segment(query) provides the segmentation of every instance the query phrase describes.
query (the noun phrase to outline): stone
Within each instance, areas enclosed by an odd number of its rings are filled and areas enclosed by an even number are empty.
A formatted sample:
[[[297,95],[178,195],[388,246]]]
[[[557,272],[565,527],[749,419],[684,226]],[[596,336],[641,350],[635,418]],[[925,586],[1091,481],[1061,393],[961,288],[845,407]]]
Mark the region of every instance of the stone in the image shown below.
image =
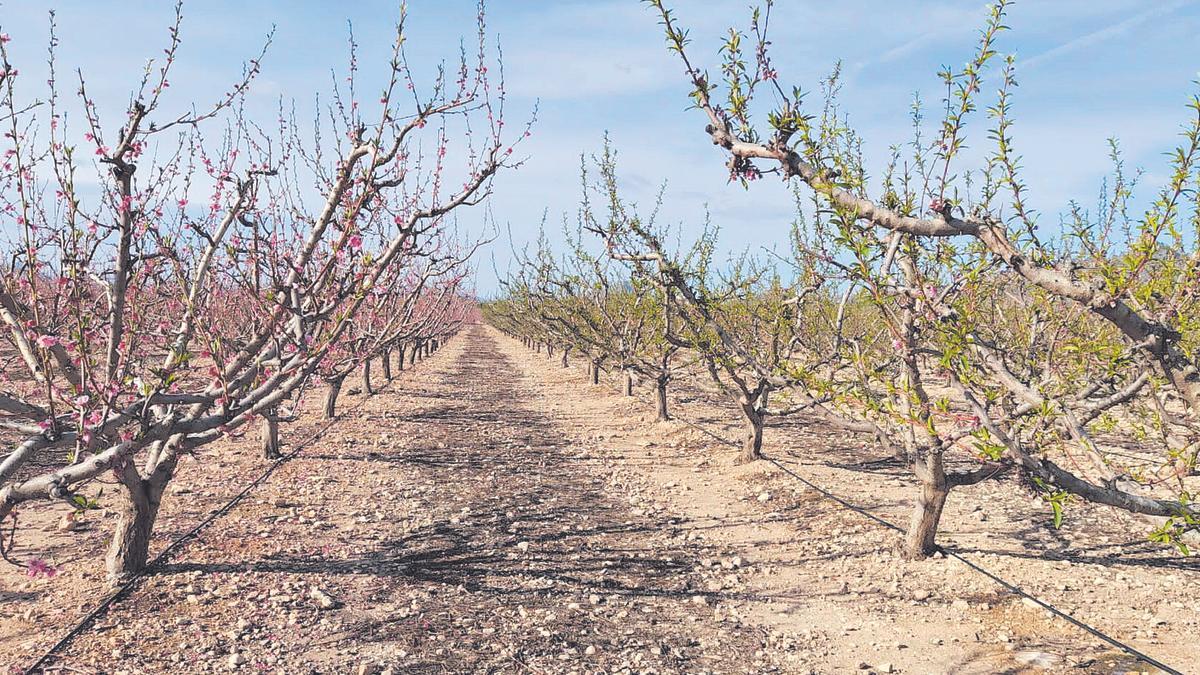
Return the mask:
[[[338,608],[341,603],[332,596],[319,587],[313,587],[310,591],[310,596],[318,605],[321,609],[328,610]]]

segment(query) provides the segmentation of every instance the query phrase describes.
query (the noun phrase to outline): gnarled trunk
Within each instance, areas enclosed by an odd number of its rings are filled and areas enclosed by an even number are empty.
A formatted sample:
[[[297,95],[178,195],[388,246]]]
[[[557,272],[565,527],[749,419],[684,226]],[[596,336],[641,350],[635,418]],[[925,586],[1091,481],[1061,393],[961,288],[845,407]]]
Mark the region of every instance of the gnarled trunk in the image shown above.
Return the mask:
[[[401,372],[405,370],[405,348],[403,344],[397,345],[397,354],[398,356],[396,364],[397,370]]]
[[[942,455],[939,450],[920,452],[914,462],[915,473],[920,481],[920,492],[905,536],[902,554],[906,559],[923,559],[936,551],[936,535],[944,505],[950,490],[945,474]]]
[[[375,394],[371,379],[371,359],[369,358],[365,360],[363,367],[363,377],[365,393],[371,395]]]
[[[144,570],[147,564],[149,544],[164,489],[170,478],[169,470],[152,480],[142,479],[132,467],[127,467],[121,481],[125,489],[120,491],[117,520],[106,560],[108,583],[115,587],[129,580]]]
[[[623,394],[625,396],[633,396],[634,386],[634,374],[630,371],[626,370],[624,373]]]
[[[385,350],[381,357],[381,363],[384,377],[386,381],[391,381],[393,377],[391,362],[391,355],[390,350]]]
[[[590,365],[590,383],[594,385],[598,385],[600,381],[600,361],[596,360],[593,360]]]
[[[274,409],[263,415],[260,429],[261,445],[265,459],[272,460],[280,458],[281,454],[279,444],[279,425],[276,411]]]
[[[656,421],[667,421],[671,418],[668,413],[667,396],[667,390],[668,378],[664,377],[656,378],[654,396],[656,412]]]
[[[409,363],[410,367],[415,365],[417,359],[421,348],[420,342],[416,342],[413,346],[410,353],[410,358]]]
[[[329,388],[324,408],[324,412],[325,418],[330,419],[334,418],[336,414],[336,403],[341,390],[344,379],[344,376],[329,382]]]
[[[764,421],[763,415],[751,404],[742,404],[742,411],[746,421],[747,428],[738,460],[739,463],[749,463],[762,458],[761,452]]]
[[[568,357],[569,349],[563,348],[561,355],[561,367],[565,369],[569,367],[568,361]]]

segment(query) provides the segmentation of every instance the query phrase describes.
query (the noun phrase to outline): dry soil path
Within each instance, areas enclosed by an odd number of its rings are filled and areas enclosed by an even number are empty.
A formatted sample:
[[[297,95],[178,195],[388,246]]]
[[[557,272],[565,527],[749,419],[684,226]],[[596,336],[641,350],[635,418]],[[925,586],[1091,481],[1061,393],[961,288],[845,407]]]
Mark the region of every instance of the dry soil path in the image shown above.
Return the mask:
[[[345,416],[321,441],[277,472],[257,495],[220,521],[73,645],[59,663],[75,672],[468,672],[771,672],[779,668],[761,630],[733,619],[714,620],[713,593],[705,590],[704,548],[677,537],[671,517],[634,508],[609,485],[610,475],[586,453],[567,443],[554,422],[534,407],[517,368],[499,349],[494,334],[479,326],[468,329],[425,363]]]
[[[96,673],[571,673],[1116,673],[1139,672],[1139,665],[950,560],[905,563],[891,553],[892,536],[763,463],[735,468],[719,439],[729,415],[684,386],[674,393],[679,422],[649,423],[647,402],[585,383],[578,363],[567,370],[483,325],[472,327],[373,397],[348,387],[339,420],[70,646],[49,672]],[[1196,622],[1186,589],[1195,569],[1174,558],[1065,558],[1028,554],[1015,527],[1032,519],[1021,508],[987,494],[954,502],[945,538],[996,550],[971,553],[1033,591],[1191,672]],[[98,595],[99,574],[84,557],[65,562],[58,578],[22,583],[9,617],[0,617],[0,656],[17,653],[22,663],[50,642]],[[176,536],[223,500],[262,467],[251,442],[235,440],[207,449],[208,461],[189,464],[170,494],[160,540]],[[910,490],[898,476],[831,469],[822,463],[839,441],[825,429],[773,430],[772,442],[816,480],[894,519],[903,517]],[[314,398],[302,423],[285,434],[285,446],[318,428]],[[105,527],[101,521],[78,535],[99,547]],[[1003,530],[989,540],[971,533]]]

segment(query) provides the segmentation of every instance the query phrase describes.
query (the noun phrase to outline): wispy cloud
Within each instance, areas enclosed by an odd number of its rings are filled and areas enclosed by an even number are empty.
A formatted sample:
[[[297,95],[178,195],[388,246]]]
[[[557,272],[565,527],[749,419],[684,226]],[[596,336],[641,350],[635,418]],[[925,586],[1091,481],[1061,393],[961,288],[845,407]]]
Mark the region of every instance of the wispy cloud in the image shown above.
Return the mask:
[[[579,99],[600,96],[626,95],[647,92],[677,79],[676,73],[667,67],[670,63],[656,50],[605,49],[597,44],[593,50],[578,44],[575,48],[564,46],[537,47],[511,51],[507,67],[511,93],[542,99]]]
[[[1020,60],[1018,64],[1021,69],[1026,71],[1067,55],[1107,41],[1120,36],[1152,19],[1173,13],[1184,7],[1196,4],[1196,0],[1176,0],[1172,2],[1165,2],[1106,27],[1073,39],[1027,59]]]

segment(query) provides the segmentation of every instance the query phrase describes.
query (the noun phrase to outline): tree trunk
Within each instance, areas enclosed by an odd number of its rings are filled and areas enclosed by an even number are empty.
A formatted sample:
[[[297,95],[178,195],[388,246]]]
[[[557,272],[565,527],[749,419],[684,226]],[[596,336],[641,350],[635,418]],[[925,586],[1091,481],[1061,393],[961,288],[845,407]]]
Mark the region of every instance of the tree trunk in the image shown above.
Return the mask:
[[[592,361],[590,365],[590,383],[593,385],[598,385],[600,381],[600,361]]]
[[[762,414],[751,405],[743,405],[743,411],[747,424],[747,433],[743,440],[741,452],[738,459],[738,463],[749,463],[762,458],[761,452],[764,420]]]
[[[398,357],[396,365],[398,371],[402,372],[405,368],[405,349],[403,344],[399,344],[397,348]]]
[[[153,482],[141,479],[133,468],[127,468],[122,483],[125,487],[121,492],[119,511],[112,540],[107,554],[106,563],[109,584],[115,587],[129,580],[144,570],[148,560],[148,550],[153,528],[167,479]]]
[[[326,419],[333,419],[336,415],[336,405],[338,396],[342,387],[344,376],[329,382],[329,388],[324,409],[324,414]]]
[[[391,381],[393,377],[391,362],[391,355],[390,350],[385,350],[382,355],[381,360],[382,369],[386,381]]]
[[[914,464],[915,471],[920,481],[920,492],[905,538],[902,553],[903,557],[914,560],[923,559],[938,550],[935,541],[941,514],[950,489],[946,479],[942,458],[940,451],[929,451],[919,455]]]
[[[564,348],[561,354],[561,367],[565,369],[569,367],[568,360],[568,354],[569,350]]]
[[[656,379],[654,396],[656,411],[656,421],[666,421],[670,420],[667,408],[667,389],[668,379],[664,377],[660,377]]]
[[[634,386],[634,377],[633,373],[629,371],[624,371],[623,396],[633,396]]]
[[[365,393],[368,395],[374,395],[375,393],[371,379],[371,359],[367,358],[364,362],[363,367],[363,377]]]
[[[410,367],[415,365],[421,349],[421,345],[420,342],[415,342],[413,346],[410,355],[410,359],[409,363]]]
[[[261,446],[264,454],[264,458],[270,460],[278,459],[282,456],[279,447],[279,425],[275,409],[263,415],[262,421],[260,429],[261,433]]]

